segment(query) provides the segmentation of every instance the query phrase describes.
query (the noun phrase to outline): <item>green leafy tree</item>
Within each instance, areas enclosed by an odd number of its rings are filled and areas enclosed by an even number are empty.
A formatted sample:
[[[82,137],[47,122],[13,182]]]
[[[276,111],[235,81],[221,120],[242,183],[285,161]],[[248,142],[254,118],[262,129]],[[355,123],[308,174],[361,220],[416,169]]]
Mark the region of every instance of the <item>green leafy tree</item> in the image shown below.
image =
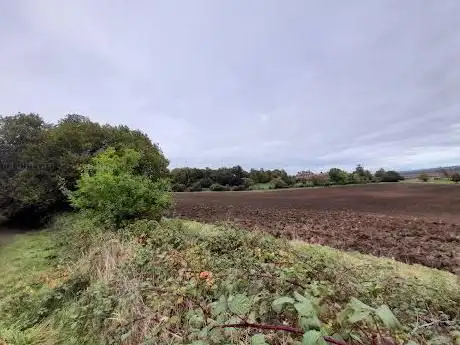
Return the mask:
[[[377,172],[376,170],[375,176],[376,180],[380,182],[382,181],[385,175],[386,171],[382,168],[380,168]]]
[[[0,161],[1,165],[0,174],[0,219],[7,220],[17,217],[31,222],[40,211],[47,208],[50,203],[46,202],[53,197],[49,187],[50,181],[46,179],[51,167],[42,150],[47,125],[38,115],[20,113],[14,116],[0,117]]]
[[[373,176],[371,172],[369,170],[365,170],[359,163],[356,167],[354,172],[352,172],[360,177],[360,183],[365,183],[369,182],[373,180]]]
[[[109,146],[119,149],[131,148],[141,153],[142,158],[137,167],[137,172],[154,179],[160,176],[167,176],[168,172],[167,167],[169,163],[157,145],[152,143],[146,135],[138,131],[134,131],[125,126],[100,125],[83,116],[75,114],[68,115],[56,124],[46,124],[37,114],[18,114],[14,116],[0,117],[0,142],[2,170],[0,174],[0,219],[26,221],[35,225],[43,220],[54,211],[68,207],[68,201],[61,189],[73,190],[80,175],[80,167],[88,162],[96,154]]]
[[[404,180],[404,177],[399,174],[398,172],[391,170],[387,171],[386,171],[383,176],[381,181],[384,182],[399,182],[400,180]]]
[[[96,155],[84,168],[81,176],[77,183],[77,189],[69,194],[72,206],[88,212],[97,220],[108,225],[120,226],[125,222],[135,219],[144,218],[159,220],[164,212],[171,204],[171,199],[167,179],[159,178],[153,180],[145,173],[139,172],[142,154],[132,149],[124,149],[118,152],[113,147],[108,149]]]
[[[349,179],[348,173],[345,171],[338,168],[331,168],[328,173],[330,181],[335,184],[339,184],[343,185],[348,183]]]

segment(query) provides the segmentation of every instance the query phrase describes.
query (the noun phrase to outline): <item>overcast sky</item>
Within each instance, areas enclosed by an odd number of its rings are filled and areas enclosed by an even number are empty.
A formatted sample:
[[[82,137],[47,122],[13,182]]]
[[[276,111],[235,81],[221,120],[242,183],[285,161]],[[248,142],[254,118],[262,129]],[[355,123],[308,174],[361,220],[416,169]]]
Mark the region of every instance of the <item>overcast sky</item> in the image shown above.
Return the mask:
[[[7,115],[22,112],[34,112],[53,122],[68,113],[79,113],[99,122],[128,125],[146,132],[152,140],[159,143],[173,166],[216,166],[240,164],[244,167],[284,168],[291,172],[304,169],[321,170],[336,166],[350,169],[358,163],[373,169],[380,167],[402,169],[459,164],[460,158],[460,0],[363,0],[359,1],[253,0],[165,1],[143,0],[5,0],[0,2],[0,114]]]

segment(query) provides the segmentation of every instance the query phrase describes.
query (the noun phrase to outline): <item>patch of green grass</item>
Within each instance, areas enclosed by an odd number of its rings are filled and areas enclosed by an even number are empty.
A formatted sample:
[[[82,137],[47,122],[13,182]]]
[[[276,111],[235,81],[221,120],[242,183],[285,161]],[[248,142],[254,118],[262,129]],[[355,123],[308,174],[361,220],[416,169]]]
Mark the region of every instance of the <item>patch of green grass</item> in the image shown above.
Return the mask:
[[[33,307],[36,301],[46,295],[47,291],[60,284],[60,275],[57,265],[58,246],[52,233],[46,232],[34,232],[15,236],[10,243],[0,247],[0,344],[2,339],[8,344],[38,344],[43,343],[52,344],[53,332],[45,322],[24,328],[25,320],[34,312]]]
[[[261,190],[271,190],[273,189],[271,184],[269,183],[256,183],[250,187],[250,190],[256,191]]]
[[[407,183],[426,184],[432,184],[455,185],[456,183],[451,180],[446,178],[442,178],[438,179],[431,178],[427,181],[426,182],[422,181],[417,178],[413,178],[411,179],[406,179],[402,181],[399,182],[402,183]]]
[[[427,344],[436,337],[445,337],[449,343],[454,341],[460,310],[460,289],[457,276],[446,272],[356,253],[346,253],[326,247],[282,240],[260,233],[181,220],[165,220],[159,223],[145,220],[138,221],[117,232],[102,232],[79,215],[62,218],[55,224],[55,232],[45,232],[19,237],[2,251],[0,273],[6,273],[7,279],[2,281],[3,293],[0,297],[0,305],[5,309],[16,307],[17,312],[1,321],[0,336],[9,344],[40,344],[51,343],[68,344],[191,344],[247,344],[263,338],[253,336],[258,332],[250,328],[216,329],[215,325],[242,322],[242,318],[251,323],[285,325],[299,328],[308,327],[298,313],[309,313],[310,304],[316,308],[315,325],[328,334],[339,333],[364,337],[362,330],[377,333],[376,327],[363,320],[349,329],[338,321],[337,316],[354,297],[372,307],[388,305],[402,324],[397,330],[389,331],[381,323],[378,331],[392,336],[398,344],[405,344],[410,338],[420,344]],[[298,344],[302,337],[292,333],[264,331],[264,340],[270,344]],[[32,294],[30,299],[11,301],[8,289],[17,285],[21,291],[31,285],[36,289],[45,288],[46,293]],[[50,285],[40,277],[53,275],[58,260],[65,259],[72,268],[68,275],[62,275]],[[273,308],[274,300],[292,302],[310,295],[311,301],[295,307]],[[45,316],[37,319],[32,311],[36,308],[45,310]],[[64,251],[58,245],[62,242],[67,243]],[[24,271],[16,277],[16,269]],[[359,344],[349,339],[348,344]],[[362,343],[367,343],[366,338],[361,338]]]
[[[40,278],[45,274],[51,271],[56,261],[57,254],[55,242],[49,232],[34,232],[21,235],[16,235],[9,244],[0,247],[0,275],[2,278],[0,281],[0,299],[11,293],[11,288],[18,289],[28,288],[29,286],[37,287],[43,283]]]

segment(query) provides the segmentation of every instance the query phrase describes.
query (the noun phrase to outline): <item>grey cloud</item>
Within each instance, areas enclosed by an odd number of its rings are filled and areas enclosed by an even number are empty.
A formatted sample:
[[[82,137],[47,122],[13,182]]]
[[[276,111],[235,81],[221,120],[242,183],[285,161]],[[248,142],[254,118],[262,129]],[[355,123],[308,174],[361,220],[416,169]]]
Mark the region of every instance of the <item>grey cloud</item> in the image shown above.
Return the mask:
[[[346,1],[330,0],[319,2],[264,0],[218,2],[210,0],[178,1],[140,1],[130,4],[123,0],[97,1],[21,0],[0,5],[0,90],[0,113],[6,114],[21,111],[36,111],[52,122],[69,112],[80,112],[100,122],[121,123],[141,129],[160,144],[173,166],[212,166],[240,164],[246,167],[284,168],[291,171],[307,169],[324,170],[333,166],[352,167],[358,162],[369,167],[408,168],[458,163],[459,147],[460,38],[460,4],[457,0],[431,1]]]

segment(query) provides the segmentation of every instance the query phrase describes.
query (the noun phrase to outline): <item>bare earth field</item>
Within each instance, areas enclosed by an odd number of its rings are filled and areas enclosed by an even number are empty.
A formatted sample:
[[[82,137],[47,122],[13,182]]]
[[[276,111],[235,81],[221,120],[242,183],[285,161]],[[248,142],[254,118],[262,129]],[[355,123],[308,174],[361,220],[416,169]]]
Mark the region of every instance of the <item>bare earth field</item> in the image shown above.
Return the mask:
[[[214,192],[180,193],[175,194],[176,202],[175,216],[205,222],[230,221],[243,228],[265,231],[279,237],[301,240],[347,250],[394,258],[407,263],[416,263],[460,273],[460,186],[452,185],[385,184],[359,186],[255,192]]]

